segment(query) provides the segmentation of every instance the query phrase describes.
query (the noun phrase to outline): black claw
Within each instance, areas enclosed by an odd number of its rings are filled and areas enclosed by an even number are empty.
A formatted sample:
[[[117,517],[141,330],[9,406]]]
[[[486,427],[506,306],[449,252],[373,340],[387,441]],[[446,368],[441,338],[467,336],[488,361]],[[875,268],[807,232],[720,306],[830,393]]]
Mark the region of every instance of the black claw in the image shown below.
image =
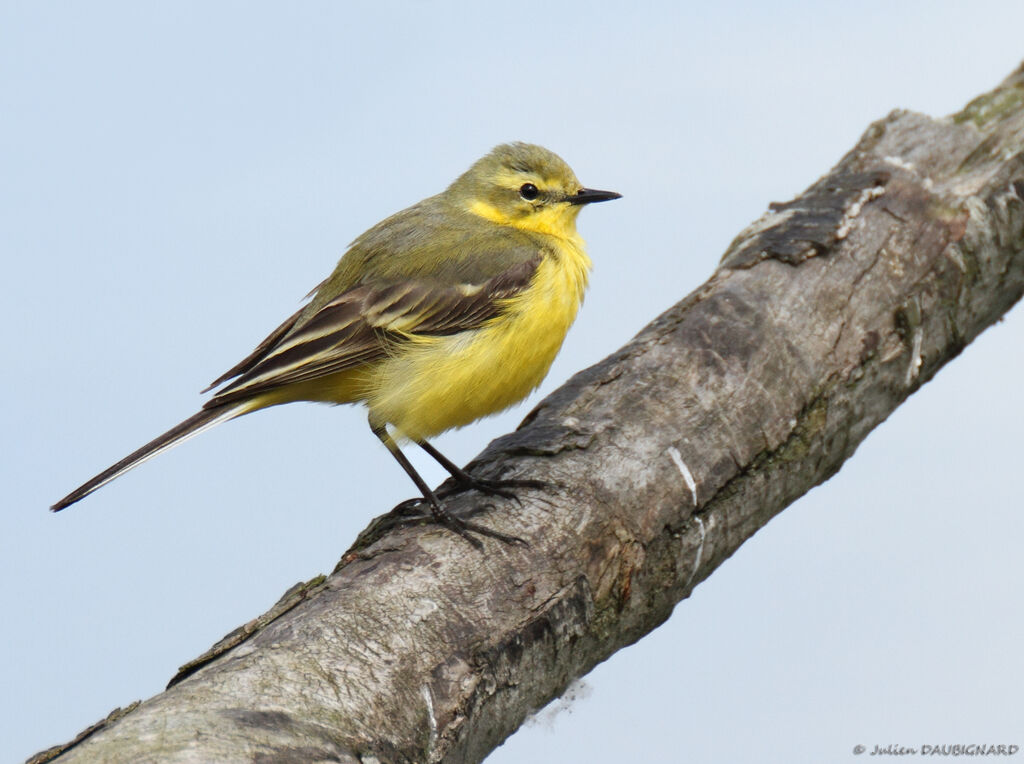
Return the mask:
[[[470,524],[463,522],[455,522],[453,518],[449,518],[440,522],[443,526],[454,532],[467,541],[479,551],[483,551],[484,547],[482,542],[471,535],[471,531]]]
[[[453,477],[454,484],[440,490],[437,495],[443,498],[470,490],[476,490],[486,495],[497,496],[508,499],[513,499],[519,502],[519,498],[512,489],[520,488],[531,489],[547,489],[551,487],[549,483],[543,481],[528,479],[510,479],[506,480],[478,478],[471,476],[467,473],[464,479],[458,476]]]
[[[520,488],[541,489],[550,488],[549,484],[543,481],[524,479],[513,479],[507,480],[479,478],[475,477],[451,461],[425,440],[417,440],[418,445],[429,455],[433,458],[451,475],[455,485],[450,485],[442,489],[438,496],[449,496],[472,489],[478,490],[486,495],[494,495],[512,499],[518,499],[510,489]]]
[[[493,504],[484,504],[474,507],[463,513],[464,517],[454,515],[446,509],[440,501],[435,504],[427,497],[406,500],[399,504],[373,526],[374,537],[378,538],[384,534],[400,527],[433,523],[441,526],[457,534],[481,552],[484,548],[482,542],[471,534],[495,539],[509,545],[516,544],[528,547],[529,543],[519,537],[502,533],[477,523],[464,519],[495,508]]]
[[[479,550],[483,550],[483,543],[469,535],[474,533],[478,535],[493,538],[507,544],[520,544],[528,547],[528,543],[518,537],[502,533],[479,524],[463,519],[452,514],[438,501],[437,503],[429,502],[433,518],[437,523],[455,532]],[[493,505],[483,505],[473,509],[469,514],[472,516],[488,509],[493,509]]]
[[[494,539],[509,545],[520,545],[524,547],[529,547],[529,543],[519,537],[502,533],[478,524],[462,520],[457,521],[461,526],[461,530],[455,531],[482,550],[483,546],[482,543],[467,534],[473,533]]]

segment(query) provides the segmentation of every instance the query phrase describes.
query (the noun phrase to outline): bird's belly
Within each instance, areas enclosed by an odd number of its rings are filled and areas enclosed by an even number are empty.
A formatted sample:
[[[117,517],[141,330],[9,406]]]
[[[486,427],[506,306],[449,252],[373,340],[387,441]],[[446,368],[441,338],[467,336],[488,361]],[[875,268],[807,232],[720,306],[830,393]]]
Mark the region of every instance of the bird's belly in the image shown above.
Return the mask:
[[[577,313],[586,281],[586,255],[569,269],[563,259],[542,263],[531,288],[511,302],[507,311],[478,329],[441,337],[417,337],[401,347],[394,357],[382,363],[375,391],[366,399],[372,419],[393,425],[400,436],[421,440],[505,409],[526,397],[544,379]]]

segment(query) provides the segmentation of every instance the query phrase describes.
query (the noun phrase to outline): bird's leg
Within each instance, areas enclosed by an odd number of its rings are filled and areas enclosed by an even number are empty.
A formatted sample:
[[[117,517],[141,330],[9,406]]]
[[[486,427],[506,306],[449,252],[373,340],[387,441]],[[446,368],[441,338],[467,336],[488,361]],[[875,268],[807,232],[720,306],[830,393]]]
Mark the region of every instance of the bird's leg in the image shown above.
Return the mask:
[[[428,442],[424,440],[417,440],[416,442],[423,450],[440,464],[452,477],[457,485],[453,487],[442,491],[441,496],[449,496],[467,490],[474,489],[486,494],[519,500],[511,489],[520,488],[545,488],[549,485],[542,481],[527,479],[513,479],[507,480],[478,478],[473,476],[452,462]]]
[[[434,521],[458,534],[478,549],[483,549],[482,543],[470,534],[476,534],[493,538],[509,544],[515,543],[526,544],[523,540],[517,537],[504,534],[473,522],[467,521],[453,515],[446,509],[437,495],[433,492],[399,448],[397,444],[387,431],[386,425],[370,423],[371,429],[387,448],[420,490],[424,499],[430,507]]]

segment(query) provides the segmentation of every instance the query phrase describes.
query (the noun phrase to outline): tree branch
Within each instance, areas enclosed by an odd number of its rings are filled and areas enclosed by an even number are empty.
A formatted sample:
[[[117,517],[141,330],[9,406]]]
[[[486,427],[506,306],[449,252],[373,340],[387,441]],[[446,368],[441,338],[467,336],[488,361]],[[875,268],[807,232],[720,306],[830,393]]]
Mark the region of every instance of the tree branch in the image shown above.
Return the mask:
[[[569,683],[664,621],[679,601],[780,510],[837,471],[868,433],[977,335],[1007,311],[1024,293],[1024,66],[996,89],[946,120],[899,111],[874,124],[831,172],[790,203],[778,204],[734,240],[715,275],[612,356],[577,375],[538,406],[517,431],[493,442],[473,463],[477,475],[544,479],[550,489],[521,491],[521,504],[466,494],[451,500],[454,511],[468,511],[487,501],[496,504],[480,521],[529,541],[529,548],[489,542],[483,555],[448,531],[424,524],[389,531],[382,518],[372,523],[330,576],[293,589],[271,612],[248,624],[182,671],[167,691],[93,727],[69,745],[41,754],[35,761],[208,761],[479,762],[534,710],[561,694]]]

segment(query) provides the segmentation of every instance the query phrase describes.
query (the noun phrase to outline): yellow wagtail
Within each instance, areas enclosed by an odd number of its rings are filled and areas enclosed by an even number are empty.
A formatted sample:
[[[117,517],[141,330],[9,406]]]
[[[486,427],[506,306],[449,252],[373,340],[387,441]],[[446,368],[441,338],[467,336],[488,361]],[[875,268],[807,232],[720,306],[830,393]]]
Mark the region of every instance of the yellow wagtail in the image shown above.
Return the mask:
[[[329,277],[311,293],[312,300],[277,328],[247,357],[215,381],[203,393],[232,380],[205,403],[201,411],[108,468],[53,505],[54,512],[67,507],[142,462],[219,423],[264,407],[295,401],[316,401],[336,404],[362,402],[368,407],[370,427],[419,488],[435,520],[478,544],[467,531],[508,540],[512,538],[451,516],[401,451],[395,438],[415,441],[451,474],[459,489],[474,488],[493,494],[524,482],[475,479],[428,444],[427,438],[505,409],[527,396],[545,377],[581,304],[591,263],[575,225],[582,205],[619,198],[619,193],[583,188],[568,165],[554,153],[536,145],[513,143],[496,147],[444,190],[380,222],[355,240]]]

